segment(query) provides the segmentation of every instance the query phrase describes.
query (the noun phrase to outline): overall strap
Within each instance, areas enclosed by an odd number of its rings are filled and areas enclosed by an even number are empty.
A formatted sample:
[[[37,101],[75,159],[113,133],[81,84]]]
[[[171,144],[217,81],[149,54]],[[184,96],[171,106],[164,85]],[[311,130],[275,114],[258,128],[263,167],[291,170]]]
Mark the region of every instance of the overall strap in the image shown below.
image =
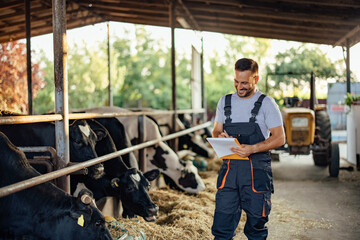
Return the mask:
[[[249,120],[249,122],[254,122],[256,121],[256,117],[262,104],[263,100],[266,96],[265,94],[262,94],[254,104],[254,107],[251,111],[251,116]]]
[[[231,112],[231,98],[232,94],[229,94],[225,96],[225,101],[224,112],[225,118],[226,116],[225,123],[231,123],[232,119],[230,118]]]

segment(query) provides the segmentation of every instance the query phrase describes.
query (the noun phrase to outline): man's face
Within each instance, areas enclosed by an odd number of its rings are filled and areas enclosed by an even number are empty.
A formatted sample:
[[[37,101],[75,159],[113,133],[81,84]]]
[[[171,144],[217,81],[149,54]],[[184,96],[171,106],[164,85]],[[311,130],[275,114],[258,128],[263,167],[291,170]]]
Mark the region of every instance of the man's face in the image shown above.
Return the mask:
[[[253,73],[249,70],[242,71],[236,70],[235,69],[234,85],[236,90],[239,97],[244,98],[250,98],[255,92],[255,87],[259,79],[259,76],[255,73]]]

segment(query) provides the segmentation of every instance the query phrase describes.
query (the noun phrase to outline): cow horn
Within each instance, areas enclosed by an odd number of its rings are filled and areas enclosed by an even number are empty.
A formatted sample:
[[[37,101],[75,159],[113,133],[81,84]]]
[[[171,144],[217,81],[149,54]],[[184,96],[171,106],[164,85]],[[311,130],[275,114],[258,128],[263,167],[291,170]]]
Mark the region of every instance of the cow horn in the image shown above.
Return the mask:
[[[92,197],[88,194],[83,194],[81,197],[81,202],[87,205],[91,203],[92,201]]]

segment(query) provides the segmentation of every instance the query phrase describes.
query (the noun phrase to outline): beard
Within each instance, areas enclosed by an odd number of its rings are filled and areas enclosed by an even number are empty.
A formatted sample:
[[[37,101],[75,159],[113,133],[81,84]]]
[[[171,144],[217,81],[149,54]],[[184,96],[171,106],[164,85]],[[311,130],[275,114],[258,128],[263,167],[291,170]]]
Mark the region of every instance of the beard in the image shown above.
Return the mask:
[[[238,96],[242,98],[245,98],[251,96],[255,91],[255,87],[250,87],[248,88],[236,89],[237,93]]]

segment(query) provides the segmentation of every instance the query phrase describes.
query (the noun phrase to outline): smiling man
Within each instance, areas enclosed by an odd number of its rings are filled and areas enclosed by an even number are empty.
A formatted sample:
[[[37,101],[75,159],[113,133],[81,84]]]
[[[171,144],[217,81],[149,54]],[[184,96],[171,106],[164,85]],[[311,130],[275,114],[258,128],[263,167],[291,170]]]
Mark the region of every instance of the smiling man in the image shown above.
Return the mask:
[[[234,153],[249,160],[231,159],[225,159],[221,167],[217,181],[216,205],[212,230],[215,240],[226,239],[233,239],[235,231],[240,219],[242,210],[246,211],[247,219],[244,232],[248,239],[254,240],[267,239],[268,231],[266,225],[271,207],[271,195],[273,187],[270,150],[285,144],[285,138],[281,114],[278,107],[273,98],[265,95],[255,88],[259,80],[258,65],[253,59],[241,58],[235,64],[234,84],[236,92],[222,97],[218,103],[215,121],[212,136],[225,138],[236,137],[242,146],[230,148]]]

